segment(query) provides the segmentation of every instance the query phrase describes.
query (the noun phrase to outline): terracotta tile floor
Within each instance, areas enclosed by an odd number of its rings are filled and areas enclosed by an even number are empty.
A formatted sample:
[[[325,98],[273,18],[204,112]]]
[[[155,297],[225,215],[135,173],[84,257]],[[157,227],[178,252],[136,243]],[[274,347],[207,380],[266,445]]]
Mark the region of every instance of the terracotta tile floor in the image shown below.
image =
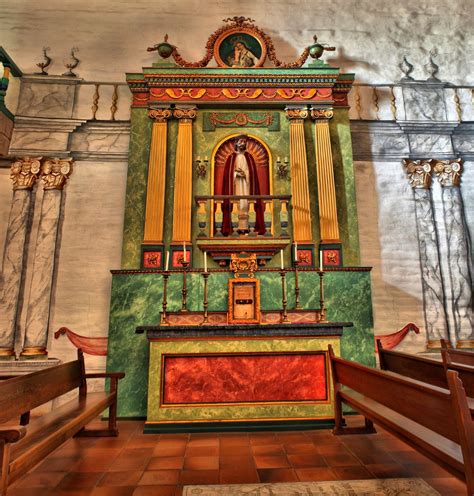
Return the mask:
[[[173,496],[181,494],[183,484],[248,483],[407,477],[421,477],[443,495],[465,495],[465,485],[435,464],[386,432],[379,430],[378,434],[335,437],[327,430],[288,432],[169,434],[157,435],[143,434],[143,421],[120,421],[118,438],[78,438],[69,440],[9,488],[9,496],[61,495],[124,496],[134,495]],[[355,425],[361,418],[349,417],[348,422]]]

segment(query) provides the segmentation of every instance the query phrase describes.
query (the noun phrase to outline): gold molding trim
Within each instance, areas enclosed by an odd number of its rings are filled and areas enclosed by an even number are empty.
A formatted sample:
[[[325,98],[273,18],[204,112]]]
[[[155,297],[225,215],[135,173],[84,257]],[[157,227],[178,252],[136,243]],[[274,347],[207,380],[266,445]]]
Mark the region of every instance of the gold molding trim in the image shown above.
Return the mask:
[[[0,357],[8,357],[15,356],[15,352],[14,349],[10,348],[0,348]]]
[[[36,346],[32,347],[24,347],[20,355],[21,356],[31,357],[40,356],[44,356],[48,354],[46,347]]]
[[[456,344],[456,348],[459,349],[465,349],[469,348],[470,349],[474,349],[474,340],[458,340]]]

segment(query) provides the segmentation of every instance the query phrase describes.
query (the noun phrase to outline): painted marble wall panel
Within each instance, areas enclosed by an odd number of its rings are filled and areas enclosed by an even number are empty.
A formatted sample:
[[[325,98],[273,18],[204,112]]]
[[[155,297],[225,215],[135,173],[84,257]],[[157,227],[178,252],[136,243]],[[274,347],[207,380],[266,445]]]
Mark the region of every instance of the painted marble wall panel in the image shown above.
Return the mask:
[[[403,89],[403,96],[405,111],[405,116],[406,120],[429,121],[445,121],[447,116],[443,94],[443,89],[437,85],[433,85],[433,87],[422,86],[414,84],[407,84]]]

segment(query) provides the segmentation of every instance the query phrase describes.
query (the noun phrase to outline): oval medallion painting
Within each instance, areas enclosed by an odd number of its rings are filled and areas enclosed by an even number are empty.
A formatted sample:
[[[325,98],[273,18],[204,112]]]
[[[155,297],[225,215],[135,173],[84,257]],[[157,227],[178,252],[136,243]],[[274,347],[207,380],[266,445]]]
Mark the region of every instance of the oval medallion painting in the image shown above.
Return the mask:
[[[264,42],[254,33],[241,29],[237,30],[227,31],[221,35],[215,44],[214,53],[217,63],[221,66],[233,68],[244,68],[261,67],[265,61],[266,53],[266,48]]]

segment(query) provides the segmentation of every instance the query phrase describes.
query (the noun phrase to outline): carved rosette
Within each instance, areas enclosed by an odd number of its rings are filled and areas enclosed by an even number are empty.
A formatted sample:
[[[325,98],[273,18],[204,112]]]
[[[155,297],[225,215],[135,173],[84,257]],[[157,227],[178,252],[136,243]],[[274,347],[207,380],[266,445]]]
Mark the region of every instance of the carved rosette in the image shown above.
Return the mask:
[[[286,108],[286,113],[287,117],[290,121],[293,120],[303,120],[307,118],[308,116],[308,109],[304,107],[302,108],[296,108],[288,107],[290,108]]]
[[[72,171],[72,158],[65,159],[57,158],[50,158],[52,159],[47,159],[43,162],[41,170],[41,175],[43,183],[43,190],[62,190],[68,178]]]
[[[149,118],[152,119],[156,122],[162,123],[167,121],[172,115],[172,111],[168,108],[156,108],[158,109],[153,109],[149,110],[148,115]]]
[[[404,159],[403,164],[406,169],[409,180],[411,185],[413,189],[429,189],[431,185],[432,173],[432,166],[431,161],[425,160],[416,160]]]
[[[17,159],[12,163],[10,177],[13,184],[13,190],[31,190],[33,187],[39,175],[40,169],[41,168],[40,161],[42,157],[23,157]]]
[[[173,115],[176,118],[181,122],[191,122],[196,118],[197,114],[197,110],[195,107],[183,108],[179,107],[174,110]]]
[[[311,110],[311,118],[314,120],[328,120],[332,118],[334,114],[333,108],[327,107],[312,107]]]
[[[457,160],[452,160],[434,161],[433,169],[442,187],[460,187],[461,175],[463,168],[461,159],[455,159]]]

